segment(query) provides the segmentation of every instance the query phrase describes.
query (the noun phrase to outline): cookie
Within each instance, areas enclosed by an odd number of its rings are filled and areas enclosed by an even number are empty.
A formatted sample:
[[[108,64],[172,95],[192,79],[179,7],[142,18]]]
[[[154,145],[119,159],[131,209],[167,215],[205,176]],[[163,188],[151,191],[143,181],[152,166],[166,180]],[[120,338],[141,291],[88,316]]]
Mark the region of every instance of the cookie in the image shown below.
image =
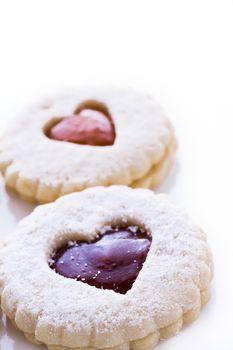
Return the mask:
[[[50,202],[63,195],[73,192],[77,192],[89,187],[98,186],[122,185],[151,188],[159,185],[167,174],[172,164],[176,146],[176,140],[172,126],[159,105],[149,96],[131,89],[122,89],[110,88],[85,88],[50,99],[28,110],[21,119],[14,122],[10,128],[0,140],[0,170],[5,177],[6,184],[26,199],[43,203]]]
[[[67,350],[71,349],[88,350],[102,349],[115,350],[145,350],[153,348],[159,340],[175,335],[183,325],[197,319],[201,306],[209,300],[209,288],[213,270],[211,253],[204,233],[183,211],[175,206],[168,195],[161,194],[157,195],[146,189],[134,189],[123,186],[111,186],[109,187],[96,187],[62,197],[53,203],[37,207],[32,214],[21,221],[11,239],[0,251],[0,269],[1,307],[14,324],[33,342],[45,344],[52,350]]]

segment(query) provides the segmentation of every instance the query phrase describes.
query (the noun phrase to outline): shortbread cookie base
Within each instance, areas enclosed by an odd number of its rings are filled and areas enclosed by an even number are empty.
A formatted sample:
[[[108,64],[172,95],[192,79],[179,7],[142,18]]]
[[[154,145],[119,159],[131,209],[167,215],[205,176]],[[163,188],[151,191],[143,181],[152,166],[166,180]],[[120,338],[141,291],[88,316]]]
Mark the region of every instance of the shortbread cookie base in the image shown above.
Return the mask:
[[[37,182],[27,179],[19,178],[19,174],[7,170],[7,168],[2,170],[5,176],[6,185],[12,190],[20,195],[24,199],[30,202],[35,203],[42,203],[40,204],[48,203],[54,201],[59,197],[77,191],[75,187],[71,186],[64,187],[58,186],[54,188],[48,185],[47,186],[43,186]],[[174,156],[177,146],[177,142],[174,134],[172,134],[170,144],[166,149],[163,157],[157,164],[153,165],[146,175],[139,179],[134,181],[130,184],[128,186],[135,188],[154,188],[160,185],[166,177],[168,175],[169,171],[173,164],[174,160]],[[82,188],[82,190],[86,188]]]
[[[177,142],[174,135],[173,136],[170,144],[167,148],[163,157],[158,164],[155,164],[146,175],[142,178],[133,182],[130,186],[134,188],[145,188],[152,189],[160,185],[164,180],[167,176],[171,167],[172,167],[174,160],[174,156],[177,146]]]
[[[165,177],[171,164],[167,151],[172,147],[175,152],[173,127],[160,107],[151,97],[133,90],[108,88],[106,89],[90,89],[78,91],[52,99],[46,104],[48,108],[41,106],[36,106],[26,112],[22,120],[15,121],[13,126],[0,140],[0,170],[5,177],[7,186],[13,189],[25,199],[35,202],[44,203],[52,202],[59,197],[72,192],[78,192],[90,187],[99,186],[124,185],[135,187],[144,187],[151,188],[157,186]],[[79,106],[83,106],[84,100],[86,108],[93,102],[93,96],[105,105],[112,117],[116,130],[116,140],[112,146],[102,147],[88,146],[52,140],[47,137],[44,132],[45,126],[52,123],[60,116],[69,116]]]
[[[158,331],[151,333],[143,338],[123,344],[118,346],[98,349],[93,347],[76,348],[72,348],[54,345],[48,345],[38,341],[34,334],[24,333],[24,337],[32,343],[38,345],[46,345],[49,350],[149,350],[154,348],[158,344],[159,340],[163,340],[168,338],[174,336],[179,333],[183,326],[183,325],[191,323],[195,321],[199,316],[201,307],[205,305],[210,299],[210,289],[206,289],[200,292],[200,305],[193,309],[183,314],[183,317],[180,318],[175,322],[163,328],[160,328]],[[16,329],[20,331],[16,324],[14,320],[10,320],[12,324]]]
[[[183,324],[191,322],[198,317],[201,305],[205,304],[209,297],[209,287],[213,272],[212,256],[204,233],[183,211],[175,206],[167,195],[156,195],[151,191],[120,186],[93,188],[61,198],[52,204],[37,207],[34,212],[22,221],[10,240],[0,252],[0,283],[1,305],[4,312],[29,339],[45,344],[51,349],[121,349],[144,350],[155,346],[157,341],[175,334],[180,330]],[[60,276],[49,268],[47,260],[53,250],[68,240],[91,240],[100,234],[106,225],[126,224],[144,226],[153,237],[151,247],[144,265],[131,289],[124,296],[109,290],[103,290]],[[43,286],[49,285],[48,289]]]

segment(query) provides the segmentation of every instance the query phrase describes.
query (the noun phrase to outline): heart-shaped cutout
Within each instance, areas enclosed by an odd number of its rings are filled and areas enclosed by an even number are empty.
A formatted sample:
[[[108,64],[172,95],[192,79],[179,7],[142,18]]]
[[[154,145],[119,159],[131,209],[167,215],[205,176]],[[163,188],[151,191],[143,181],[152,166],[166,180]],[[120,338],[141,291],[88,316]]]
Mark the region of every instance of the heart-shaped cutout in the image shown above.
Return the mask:
[[[92,242],[75,242],[71,241],[54,252],[50,260],[50,267],[62,276],[75,279],[96,287],[104,289],[111,289],[119,293],[124,294],[131,288],[137,277],[145,261],[151,245],[151,236],[143,229],[136,226],[126,226],[106,229],[105,233]]]
[[[97,146],[106,146],[113,145],[115,138],[115,130],[113,122],[111,117],[106,107],[102,103],[95,101],[86,101],[81,104],[74,112],[73,114],[64,118],[60,118],[55,124],[52,124],[46,132],[46,135],[50,138],[56,140],[88,145]]]

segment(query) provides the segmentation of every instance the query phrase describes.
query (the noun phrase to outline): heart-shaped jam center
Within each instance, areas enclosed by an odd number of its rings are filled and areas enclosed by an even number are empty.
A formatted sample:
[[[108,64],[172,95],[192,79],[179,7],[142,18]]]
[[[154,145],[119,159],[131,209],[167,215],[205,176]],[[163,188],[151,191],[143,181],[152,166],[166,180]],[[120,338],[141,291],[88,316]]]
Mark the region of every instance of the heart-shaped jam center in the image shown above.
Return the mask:
[[[92,242],[76,242],[71,241],[53,253],[49,263],[51,268],[64,277],[72,278],[98,288],[106,289],[110,289],[120,293],[124,294],[131,288],[141,269],[149,251],[151,243],[151,236],[143,229],[136,226],[129,226],[125,227],[120,227],[110,228],[102,235]]]
[[[71,142],[81,144],[96,146],[102,146],[113,145],[115,138],[115,132],[113,124],[110,117],[106,115],[100,111],[95,110],[86,108],[75,114],[68,117],[64,118],[52,127],[47,133],[48,137],[55,140]]]

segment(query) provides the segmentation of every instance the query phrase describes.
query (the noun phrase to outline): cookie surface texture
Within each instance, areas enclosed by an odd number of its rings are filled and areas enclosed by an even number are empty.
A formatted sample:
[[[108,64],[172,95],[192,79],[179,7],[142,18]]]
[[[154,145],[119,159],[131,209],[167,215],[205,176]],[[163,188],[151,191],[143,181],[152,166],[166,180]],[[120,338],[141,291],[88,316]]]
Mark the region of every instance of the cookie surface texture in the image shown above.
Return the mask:
[[[152,97],[128,88],[85,88],[51,98],[27,110],[22,117],[14,121],[8,130],[0,139],[0,170],[4,175],[7,186],[15,190],[25,199],[42,203],[50,202],[63,195],[95,186],[126,185],[128,186],[152,188],[160,184],[166,176],[172,164],[176,147],[176,142],[173,127],[161,108]]]
[[[22,331],[29,340],[38,343],[46,344],[50,350],[69,350],[74,349],[145,350],[153,348],[159,340],[167,338],[178,333],[184,324],[191,322],[199,316],[201,306],[209,300],[209,288],[213,272],[212,257],[204,232],[180,209],[175,206],[168,195],[161,194],[157,195],[146,189],[134,189],[122,186],[92,188],[65,196],[50,204],[38,206],[31,215],[22,220],[8,242],[0,250],[0,289],[2,309],[15,326]],[[70,242],[81,242],[79,249],[87,248],[84,242],[105,242],[99,238],[110,227],[123,227],[124,231],[116,234],[120,236],[132,236],[136,227],[143,241],[146,232],[151,236],[151,243],[146,259],[131,288],[124,295],[113,290],[98,288],[83,281],[63,276],[50,267],[50,262],[53,252]]]

